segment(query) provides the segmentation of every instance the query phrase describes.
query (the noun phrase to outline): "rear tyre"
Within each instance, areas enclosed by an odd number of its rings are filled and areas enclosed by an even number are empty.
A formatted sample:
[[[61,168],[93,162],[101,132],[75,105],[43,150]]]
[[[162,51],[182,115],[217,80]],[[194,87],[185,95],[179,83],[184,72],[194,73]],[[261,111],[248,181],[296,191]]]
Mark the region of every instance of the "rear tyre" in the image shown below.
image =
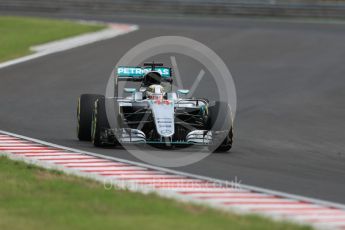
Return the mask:
[[[209,128],[213,133],[214,141],[213,145],[209,146],[209,150],[213,152],[227,152],[231,149],[233,141],[233,126],[231,110],[229,104],[225,102],[221,102],[217,101],[213,106],[208,106],[208,124]]]
[[[93,144],[97,147],[102,147],[108,145],[101,139],[104,139],[103,135],[105,130],[110,129],[110,125],[109,125],[106,113],[105,102],[105,98],[101,97],[94,102],[93,112],[92,115],[91,136],[91,140]]]
[[[95,101],[100,98],[104,96],[101,95],[93,94],[83,94],[78,98],[77,111],[77,136],[79,140],[84,141],[91,141],[91,128],[92,116],[94,104]]]

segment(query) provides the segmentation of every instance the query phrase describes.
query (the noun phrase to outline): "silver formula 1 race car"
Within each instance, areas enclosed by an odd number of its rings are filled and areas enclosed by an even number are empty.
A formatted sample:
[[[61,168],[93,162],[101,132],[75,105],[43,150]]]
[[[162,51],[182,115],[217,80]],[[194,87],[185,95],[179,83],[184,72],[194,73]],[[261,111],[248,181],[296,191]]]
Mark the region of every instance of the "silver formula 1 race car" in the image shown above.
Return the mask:
[[[86,94],[81,95],[78,100],[77,119],[77,133],[79,140],[92,142],[97,147],[113,145],[140,144],[171,146],[178,146],[201,145],[207,146],[210,151],[226,152],[231,149],[233,138],[233,118],[229,103],[218,101],[211,101],[201,98],[188,98],[189,90],[181,89],[174,92],[172,88],[173,78],[171,68],[165,67],[160,63],[145,63],[143,67],[132,67],[122,66],[118,67],[114,75],[115,80],[114,97],[106,98],[102,95]],[[140,86],[136,88],[125,88],[120,92],[128,96],[120,96],[118,84],[122,81],[139,82]],[[105,107],[110,103],[112,111],[116,116],[106,116],[109,109]],[[113,117],[114,121],[109,122],[108,117]]]

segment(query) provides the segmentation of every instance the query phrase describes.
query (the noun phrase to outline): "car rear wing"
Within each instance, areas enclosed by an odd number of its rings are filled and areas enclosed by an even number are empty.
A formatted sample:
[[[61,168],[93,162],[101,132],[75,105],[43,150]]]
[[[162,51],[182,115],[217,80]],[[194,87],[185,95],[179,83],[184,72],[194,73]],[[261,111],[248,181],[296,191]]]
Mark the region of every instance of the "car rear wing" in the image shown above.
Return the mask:
[[[172,79],[172,69],[168,67],[161,66],[161,64],[153,64],[147,65],[149,64],[144,64],[144,67],[143,67],[121,66],[117,67],[116,74],[117,79],[120,81],[142,81],[144,78],[145,74],[152,71],[157,72],[161,75],[162,79],[162,81],[171,81]]]

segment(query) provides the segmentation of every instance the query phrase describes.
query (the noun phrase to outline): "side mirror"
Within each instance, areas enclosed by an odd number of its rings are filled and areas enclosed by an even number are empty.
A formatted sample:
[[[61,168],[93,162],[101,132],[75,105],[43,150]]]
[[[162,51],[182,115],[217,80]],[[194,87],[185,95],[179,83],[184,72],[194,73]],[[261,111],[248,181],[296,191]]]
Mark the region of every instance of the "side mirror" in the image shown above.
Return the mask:
[[[124,88],[124,91],[127,93],[135,93],[136,91],[136,89],[134,88]]]
[[[180,94],[187,95],[190,91],[186,89],[180,89],[176,91],[178,92],[176,93]]]
[[[190,91],[185,89],[181,89],[177,90],[177,93],[178,97],[184,96],[188,94]]]

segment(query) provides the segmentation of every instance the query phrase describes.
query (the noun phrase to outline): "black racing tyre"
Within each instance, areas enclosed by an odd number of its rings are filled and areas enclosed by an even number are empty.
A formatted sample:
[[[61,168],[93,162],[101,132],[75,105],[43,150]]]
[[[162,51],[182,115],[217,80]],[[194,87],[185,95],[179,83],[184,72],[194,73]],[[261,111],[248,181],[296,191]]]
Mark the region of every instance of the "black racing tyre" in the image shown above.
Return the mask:
[[[91,128],[92,116],[94,104],[95,101],[100,98],[104,96],[101,95],[93,94],[83,94],[78,98],[77,111],[77,136],[79,140],[84,141],[91,141]]]
[[[231,128],[221,145],[214,150],[214,152],[227,152],[232,148],[233,136],[233,129],[231,126]]]
[[[109,125],[106,113],[105,103],[105,99],[106,98],[102,97],[98,99],[97,99],[94,104],[92,116],[91,135],[91,140],[93,144],[97,147],[102,147],[108,145],[104,143],[102,141],[102,134],[106,129],[110,129],[110,125]]]
[[[231,109],[229,103],[216,101],[214,104],[208,107],[208,127],[213,133],[213,141],[214,141],[213,145],[209,146],[209,150],[213,152],[227,152],[231,149],[233,141],[233,125]]]

